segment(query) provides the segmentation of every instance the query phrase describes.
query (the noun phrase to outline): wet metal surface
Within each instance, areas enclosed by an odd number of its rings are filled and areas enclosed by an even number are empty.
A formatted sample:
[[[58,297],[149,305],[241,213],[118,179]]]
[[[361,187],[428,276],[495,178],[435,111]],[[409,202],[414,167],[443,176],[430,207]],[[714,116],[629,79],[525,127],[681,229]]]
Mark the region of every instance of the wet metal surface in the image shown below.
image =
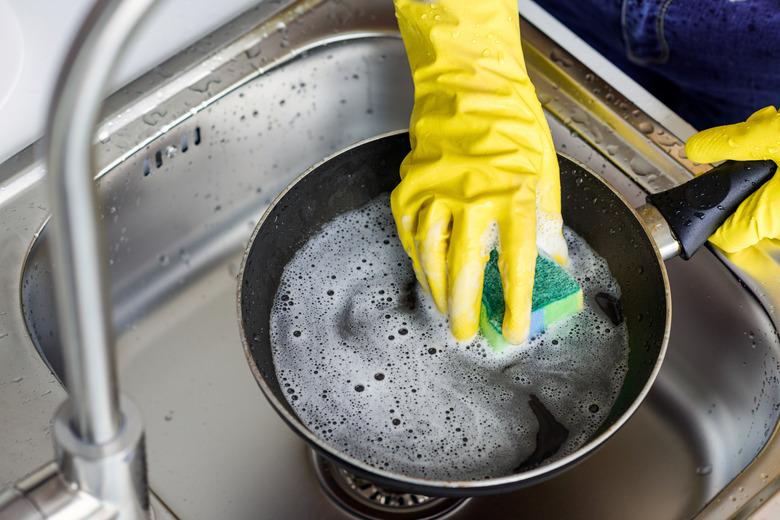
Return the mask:
[[[396,37],[380,36],[393,23],[388,8],[367,9],[346,20],[340,3],[316,20],[332,20],[344,33],[364,18],[373,30],[354,31],[346,42],[322,46],[300,37],[309,48],[301,57],[256,77],[224,95],[220,90],[237,81],[227,75],[205,87],[206,98],[218,97],[175,125],[166,121],[126,122],[119,133],[126,141],[154,139],[139,149],[102,150],[104,165],[125,154],[102,178],[99,187],[111,258],[112,295],[117,326],[122,388],[139,405],[146,422],[151,487],[175,515],[185,518],[349,518],[322,492],[306,447],[273,412],[253,380],[241,350],[235,301],[239,257],[257,219],[275,194],[310,165],[360,139],[406,127],[411,106],[411,85],[402,45]],[[780,393],[777,334],[764,310],[714,255],[704,249],[690,261],[673,260],[668,265],[673,298],[672,335],[664,367],[646,402],[628,424],[603,448],[574,469],[547,482],[516,493],[470,500],[452,518],[514,518],[521,512],[531,518],[680,518],[694,515],[753,459],[776,425]],[[11,420],[0,422],[0,484],[13,480],[52,457],[47,424],[64,391],[33,348],[27,329],[56,373],[61,369],[46,258],[46,230],[35,243],[25,265],[25,255],[47,213],[41,189],[41,169],[26,153],[0,167],[0,264],[0,404]],[[601,154],[555,117],[550,120],[558,149],[593,168],[638,206],[645,193],[607,154]],[[274,32],[274,45],[288,53],[296,49],[294,22]],[[310,37],[314,29],[308,26],[297,29]],[[162,104],[167,115],[180,109]],[[238,71],[245,63],[239,59],[231,65]]]

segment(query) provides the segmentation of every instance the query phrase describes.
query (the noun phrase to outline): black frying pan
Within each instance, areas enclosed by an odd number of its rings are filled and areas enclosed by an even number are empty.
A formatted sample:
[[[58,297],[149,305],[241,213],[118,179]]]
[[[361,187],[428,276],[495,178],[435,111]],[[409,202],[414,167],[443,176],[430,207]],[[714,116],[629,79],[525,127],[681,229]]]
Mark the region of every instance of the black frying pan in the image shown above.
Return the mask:
[[[661,366],[667,344],[671,318],[669,285],[662,256],[642,218],[622,197],[584,167],[560,155],[563,220],[606,260],[622,291],[621,303],[629,335],[628,371],[622,389],[605,421],[591,439],[569,456],[507,476],[480,480],[442,481],[411,477],[376,468],[356,459],[327,444],[305,426],[288,403],[277,380],[270,341],[270,315],[283,269],[299,248],[324,225],[342,213],[361,207],[382,193],[390,192],[397,184],[400,163],[410,150],[407,132],[372,139],[331,157],[294,181],[273,203],[257,226],[244,257],[240,278],[238,302],[245,354],[255,378],[267,399],[288,425],[320,453],[365,478],[398,489],[435,496],[469,496],[513,490],[550,477],[582,459],[609,438],[628,420],[647,394]],[[648,198],[655,208],[647,207],[641,214],[668,235],[662,244],[667,257],[676,252],[688,259],[738,204],[773,174],[776,167],[771,161],[745,163],[730,162],[678,188]]]

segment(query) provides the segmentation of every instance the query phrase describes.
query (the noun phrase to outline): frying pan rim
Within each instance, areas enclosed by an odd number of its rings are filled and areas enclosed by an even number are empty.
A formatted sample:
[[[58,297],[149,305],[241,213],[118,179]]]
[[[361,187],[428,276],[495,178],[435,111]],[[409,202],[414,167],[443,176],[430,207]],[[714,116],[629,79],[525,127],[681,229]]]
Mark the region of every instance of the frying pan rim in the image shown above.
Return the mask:
[[[305,426],[301,420],[289,413],[283,404],[278,400],[257,366],[247,340],[241,302],[246,265],[258,234],[270,215],[282,199],[301,181],[324,164],[350,151],[372,142],[406,133],[409,129],[399,129],[361,140],[330,155],[308,168],[287,185],[271,202],[256,225],[244,251],[238,278],[237,307],[241,340],[245,356],[257,384],[274,409],[293,430],[319,451],[333,459],[369,475],[375,475],[384,480],[429,489],[439,488],[466,493],[473,489],[474,493],[484,492],[491,488],[502,488],[521,487],[525,483],[544,479],[584,459],[613,435],[629,420],[643,402],[656,379],[665,358],[670,334],[672,310],[671,293],[665,263],[647,227],[633,206],[618,192],[581,162],[564,153],[556,152],[582,169],[606,187],[630,212],[641,226],[652,249],[662,278],[666,308],[664,331],[657,359],[642,389],[628,408],[603,432],[570,454],[555,461],[524,472],[481,480],[436,480],[407,476],[377,468],[342,452],[324,442]]]

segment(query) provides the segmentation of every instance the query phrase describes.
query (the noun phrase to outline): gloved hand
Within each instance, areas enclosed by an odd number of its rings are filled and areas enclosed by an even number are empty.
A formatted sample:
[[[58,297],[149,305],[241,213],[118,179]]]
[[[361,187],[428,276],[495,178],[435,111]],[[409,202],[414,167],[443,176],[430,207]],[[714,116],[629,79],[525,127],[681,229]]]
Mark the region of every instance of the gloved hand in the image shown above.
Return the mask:
[[[526,70],[521,47],[516,0],[395,0],[396,12],[409,59],[415,87],[415,102],[410,124],[411,151],[401,166],[401,182],[392,194],[391,205],[401,242],[412,260],[418,281],[430,292],[440,312],[449,312],[452,332],[459,341],[471,338],[478,330],[484,268],[496,239],[506,308],[502,333],[509,342],[520,343],[528,336],[535,263],[537,248],[565,266],[568,256],[562,233],[559,170],[550,132]]]
[[[691,160],[702,163],[710,163],[725,160],[773,160],[780,165],[780,113],[771,105],[754,113],[744,122],[711,128],[698,133],[689,139],[686,145],[686,153]],[[780,176],[776,175],[745,200],[712,236],[709,241],[728,253],[735,253],[755,244],[765,238],[780,238]]]

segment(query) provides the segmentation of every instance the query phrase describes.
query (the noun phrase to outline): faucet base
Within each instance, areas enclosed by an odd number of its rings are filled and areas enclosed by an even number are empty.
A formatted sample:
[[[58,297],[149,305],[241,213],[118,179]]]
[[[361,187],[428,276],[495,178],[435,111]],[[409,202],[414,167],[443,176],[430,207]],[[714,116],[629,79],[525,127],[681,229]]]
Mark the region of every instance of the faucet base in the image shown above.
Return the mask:
[[[67,520],[84,519],[152,520],[146,474],[145,447],[142,421],[139,411],[130,400],[123,397],[120,399],[121,419],[119,433],[109,442],[99,445],[83,442],[72,429],[72,411],[68,400],[61,406],[54,417],[53,429],[56,454],[56,462],[49,463],[15,483],[12,487],[0,493],[0,520],[43,520],[50,519]]]
[[[99,445],[83,442],[73,430],[70,402],[66,401],[57,412],[54,419],[53,430],[57,462],[63,479],[79,491],[94,497],[102,506],[115,510],[117,519],[126,520],[151,519],[146,471],[146,464],[143,425],[139,410],[130,400],[122,396],[120,400],[121,418],[119,433],[110,441]]]

